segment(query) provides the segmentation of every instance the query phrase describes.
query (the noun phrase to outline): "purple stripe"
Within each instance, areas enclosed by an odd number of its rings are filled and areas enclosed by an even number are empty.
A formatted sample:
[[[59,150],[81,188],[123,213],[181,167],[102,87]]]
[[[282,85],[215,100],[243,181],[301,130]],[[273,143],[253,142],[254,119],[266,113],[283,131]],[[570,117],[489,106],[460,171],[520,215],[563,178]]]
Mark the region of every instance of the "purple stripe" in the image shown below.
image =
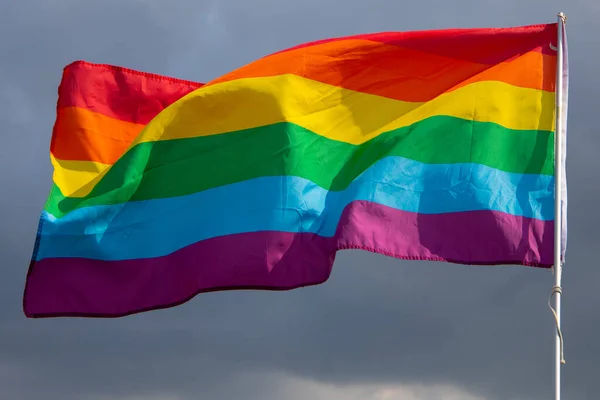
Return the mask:
[[[78,316],[93,317],[115,317],[178,305],[203,292],[238,289],[284,290],[324,283],[330,275],[336,251],[344,249],[361,249],[402,259],[442,261],[475,265],[515,264],[548,268],[552,265],[553,247],[553,221],[542,221],[489,211],[483,211],[425,215],[402,211],[369,202],[356,201],[344,211],[335,237],[327,238],[310,233],[258,232],[219,237],[196,243],[164,257],[121,261],[105,261],[76,258],[45,259],[31,264],[24,295],[24,312],[29,317]]]

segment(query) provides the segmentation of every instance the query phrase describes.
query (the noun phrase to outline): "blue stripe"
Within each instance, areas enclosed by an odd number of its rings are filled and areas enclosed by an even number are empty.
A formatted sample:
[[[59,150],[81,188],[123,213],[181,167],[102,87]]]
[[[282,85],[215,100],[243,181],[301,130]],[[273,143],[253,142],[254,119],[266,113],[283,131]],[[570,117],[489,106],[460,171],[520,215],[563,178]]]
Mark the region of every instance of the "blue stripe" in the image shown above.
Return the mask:
[[[268,230],[317,233],[323,236],[333,236],[340,217],[346,205],[356,200],[370,201],[405,211],[429,214],[483,210],[490,210],[543,220],[554,220],[554,180],[552,176],[509,173],[478,164],[425,164],[399,157],[388,157],[377,162],[342,191],[330,192],[305,179],[291,176],[258,178],[181,197],[141,201],[109,206],[96,206],[78,209],[58,219],[44,211],[42,217],[43,223],[37,259],[56,257],[79,257],[107,260],[135,259],[162,256],[201,240],[222,235]]]

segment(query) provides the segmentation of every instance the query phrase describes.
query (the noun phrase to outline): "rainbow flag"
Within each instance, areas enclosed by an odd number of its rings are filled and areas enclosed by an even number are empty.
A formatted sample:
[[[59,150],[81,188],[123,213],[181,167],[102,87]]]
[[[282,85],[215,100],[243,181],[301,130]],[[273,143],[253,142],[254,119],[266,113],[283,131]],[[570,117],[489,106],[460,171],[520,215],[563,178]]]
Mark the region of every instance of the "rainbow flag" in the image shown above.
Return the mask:
[[[510,28],[446,30],[368,34],[314,42],[274,53],[226,74],[204,85],[110,66],[79,62],[66,66],[59,89],[57,116],[51,143],[51,160],[54,167],[53,188],[42,213],[24,295],[24,313],[30,317],[69,316],[114,317],[181,304],[201,292],[236,289],[286,290],[326,282],[339,249],[360,249],[408,260],[433,260],[475,265],[511,264],[544,267],[553,265],[555,88],[557,24]]]

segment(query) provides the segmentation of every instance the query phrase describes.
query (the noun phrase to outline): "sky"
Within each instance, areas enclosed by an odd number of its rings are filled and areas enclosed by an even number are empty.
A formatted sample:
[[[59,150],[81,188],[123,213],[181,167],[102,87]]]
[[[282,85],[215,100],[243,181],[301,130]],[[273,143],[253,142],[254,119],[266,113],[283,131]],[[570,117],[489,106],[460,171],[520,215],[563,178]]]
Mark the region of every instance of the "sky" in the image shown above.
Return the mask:
[[[204,294],[181,306],[117,319],[25,319],[21,306],[23,286],[40,213],[51,187],[49,144],[62,68],[76,59],[112,64],[149,72],[205,82],[267,54],[308,41],[359,33],[465,27],[510,26],[554,22],[558,11],[566,12],[571,75],[567,162],[569,196],[567,260],[563,280],[563,329],[567,363],[563,368],[563,397],[571,400],[600,399],[600,343],[597,339],[600,328],[600,272],[594,252],[600,239],[600,186],[598,180],[600,137],[595,121],[600,67],[600,3],[593,0],[418,0],[169,0],[0,0],[0,269],[0,398],[13,400],[183,400],[200,399],[223,400],[535,400],[553,397],[554,322],[547,303],[553,283],[552,271],[518,266],[472,267],[442,263],[402,261],[360,251],[339,252],[330,280],[323,285],[286,292],[239,291]]]

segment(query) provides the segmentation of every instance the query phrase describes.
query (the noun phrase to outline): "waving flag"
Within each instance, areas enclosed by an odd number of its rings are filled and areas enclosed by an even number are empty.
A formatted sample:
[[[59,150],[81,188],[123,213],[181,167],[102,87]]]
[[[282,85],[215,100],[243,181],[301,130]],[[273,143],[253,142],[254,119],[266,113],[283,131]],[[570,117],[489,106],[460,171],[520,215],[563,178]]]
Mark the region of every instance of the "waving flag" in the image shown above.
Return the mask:
[[[203,85],[114,67],[79,62],[66,67],[59,90],[58,111],[51,147],[55,183],[42,213],[24,295],[24,309],[27,316],[118,316],[181,304],[201,292],[236,289],[286,290],[327,281],[338,249],[360,249],[408,260],[433,260],[476,265],[514,264],[549,268],[553,263],[556,24],[512,28],[444,30],[361,35],[309,43],[266,56]]]

